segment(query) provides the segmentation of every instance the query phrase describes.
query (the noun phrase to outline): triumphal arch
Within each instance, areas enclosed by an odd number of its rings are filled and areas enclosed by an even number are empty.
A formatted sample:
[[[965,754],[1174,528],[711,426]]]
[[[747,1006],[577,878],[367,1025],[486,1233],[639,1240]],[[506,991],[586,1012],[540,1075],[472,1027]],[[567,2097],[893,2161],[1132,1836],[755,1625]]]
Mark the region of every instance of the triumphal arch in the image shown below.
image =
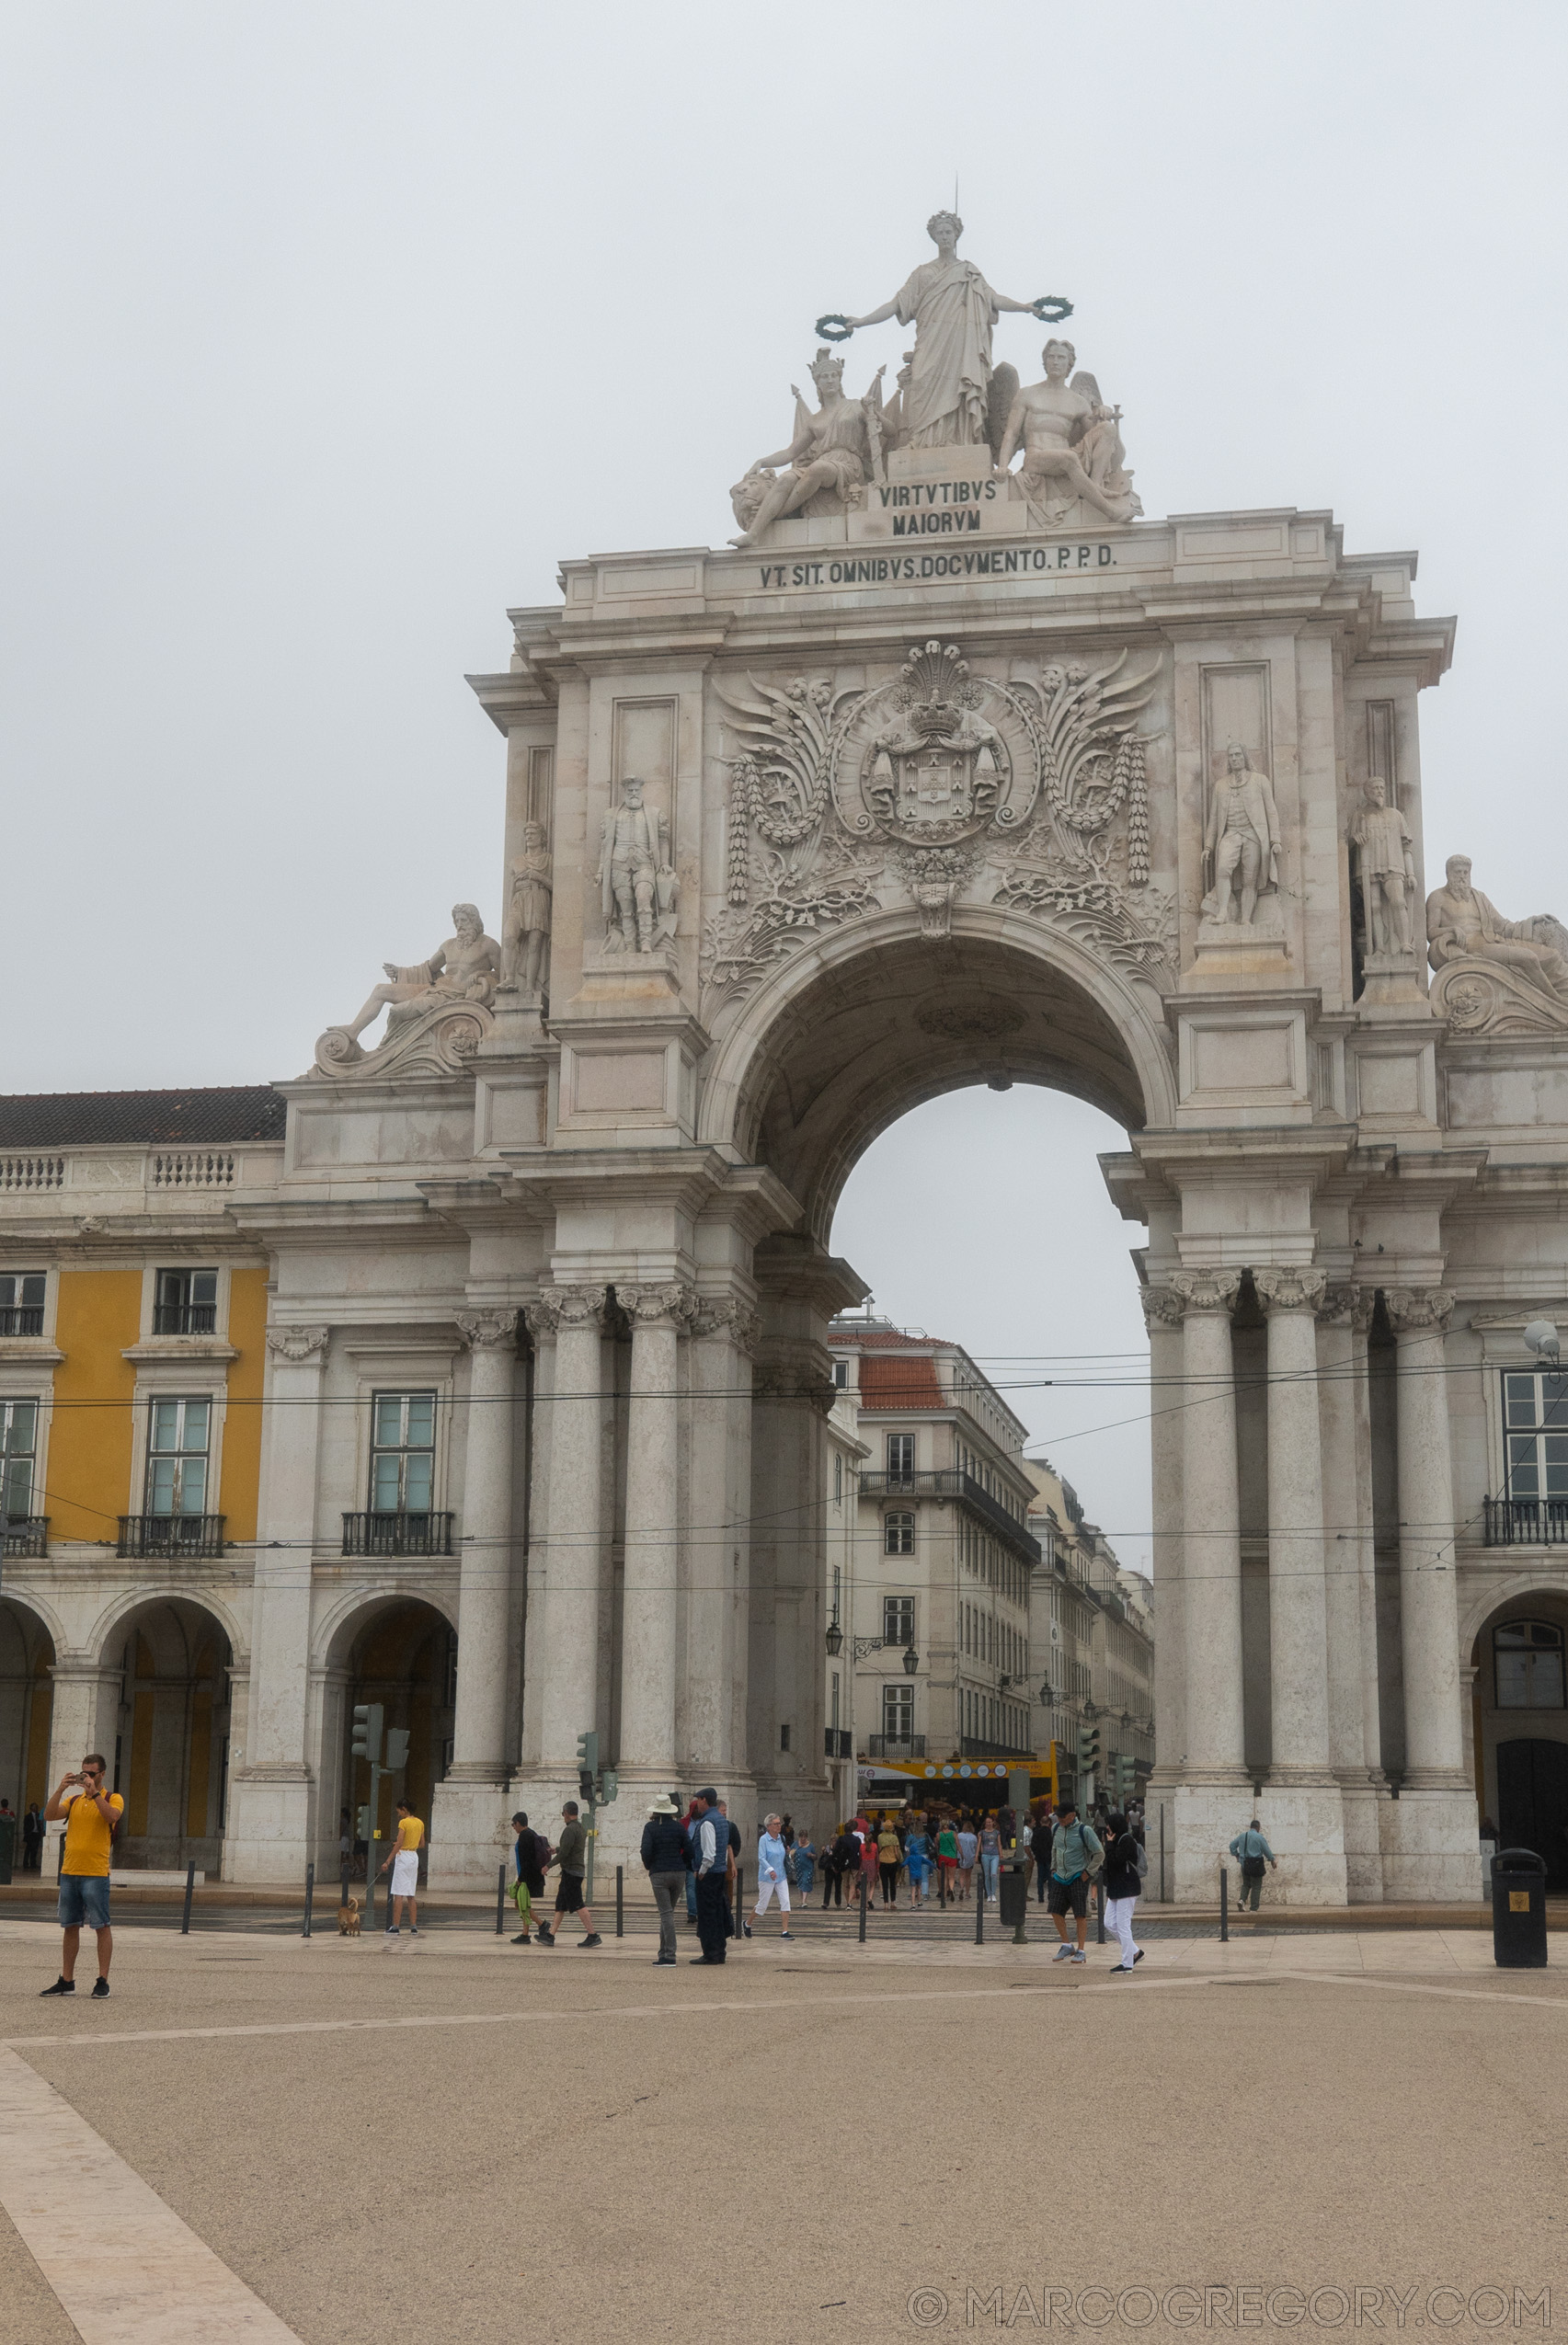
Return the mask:
[[[938,214],[928,259],[882,309],[804,325],[795,416],[760,384],[756,443],[780,442],[736,482],[731,541],[566,559],[555,602],[510,612],[510,660],[471,683],[508,746],[502,860],[437,952],[388,974],[293,1083],[279,1185],[234,1209],[272,1252],[270,1399],[269,1425],[254,1600],[248,1745],[233,1780],[232,1871],[267,1872],[335,1837],[318,1744],[338,1734],[328,1636],[345,1576],[426,1595],[458,1624],[452,1745],[432,1818],[437,1878],[490,1874],[514,1806],[556,1814],[586,1727],[620,1774],[602,1859],[631,1846],[655,1791],[714,1781],[747,1824],[760,1806],[824,1822],[822,1469],[830,1317],[863,1290],[830,1244],[835,1201],[861,1150],[914,1103],[978,1081],[1037,1081],[1095,1102],[1127,1130],[1104,1176],[1148,1245],[1136,1257],[1151,1342],[1159,1686],[1155,1782],[1176,1896],[1212,1896],[1218,1854],[1255,1808],[1280,1859],[1276,1894],[1324,1901],[1475,1895],[1478,1802],[1496,1797],[1480,1722],[1499,1701],[1483,1630],[1510,1599],[1567,1621],[1551,1326],[1568,1308],[1568,937],[1547,917],[1505,920],[1457,857],[1433,875],[1423,829],[1417,698],[1448,666],[1455,623],[1418,612],[1413,553],[1355,554],[1331,512],[1293,508],[1146,516],[1128,454],[1136,431],[1067,301],[997,293]],[[396,1550],[349,1568],[334,1545],[338,1511],[363,1506],[374,1393],[418,1386],[439,1397],[432,1491],[458,1527],[450,1564]]]

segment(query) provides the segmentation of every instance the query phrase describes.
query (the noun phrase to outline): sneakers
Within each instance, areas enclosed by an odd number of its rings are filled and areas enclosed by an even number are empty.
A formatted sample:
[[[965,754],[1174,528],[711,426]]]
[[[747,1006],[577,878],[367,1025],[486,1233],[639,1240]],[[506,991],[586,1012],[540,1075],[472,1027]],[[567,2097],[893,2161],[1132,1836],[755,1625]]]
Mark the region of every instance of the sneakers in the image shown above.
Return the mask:
[[[387,1939],[395,1939],[400,1937],[400,1932],[397,1927],[390,1924],[386,1928],[384,1934]]]
[[[72,1995],[75,1992],[74,1981],[67,1981],[62,1973],[53,1985],[40,1992],[43,1997]]]
[[[742,1925],[744,1937],[749,1940],[753,1935],[751,1923],[744,1920]]]
[[[673,1954],[666,1954],[662,1953],[654,1958],[654,1966],[675,1966],[678,1958]]]
[[[1076,1965],[1083,1965],[1086,1962],[1086,1953],[1081,1950],[1073,1949],[1070,1953],[1070,1960]]]
[[[105,1976],[100,1975],[97,1980],[92,1990],[92,1999],[100,1999],[108,1997],[109,1991],[109,1980]]]
[[[411,1938],[419,1936],[419,1932],[418,1925],[411,1925],[409,1933]]]
[[[555,1936],[548,1927],[542,1926],[538,1933],[537,1943],[542,1946],[548,1947],[553,1947],[555,1943]]]
[[[1058,1962],[1071,1959],[1074,1949],[1065,1941],[1059,1945],[1054,1959]]]
[[[794,1934],[786,1929],[781,1932],[781,1942],[793,1942]]]
[[[688,1958],[689,1962],[693,1965],[723,1967],[725,1960],[724,1955],[711,1956],[700,1955],[696,1957]]]
[[[513,1937],[510,1941],[513,1945],[526,1945],[532,1942],[530,1932],[525,1931],[520,1935]]]
[[[1135,1950],[1134,1959],[1134,1965],[1144,1959],[1145,1950],[1139,1948]]]
[[[584,1936],[580,1942],[578,1950],[600,1947],[602,1942],[601,1935],[597,1931]]]

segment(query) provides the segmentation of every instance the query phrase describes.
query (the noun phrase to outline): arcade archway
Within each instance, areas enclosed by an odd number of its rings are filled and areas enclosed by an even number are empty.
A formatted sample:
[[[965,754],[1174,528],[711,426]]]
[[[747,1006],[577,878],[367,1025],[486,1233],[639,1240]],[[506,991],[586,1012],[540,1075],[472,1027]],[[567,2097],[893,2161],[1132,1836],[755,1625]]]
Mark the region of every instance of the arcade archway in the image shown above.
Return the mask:
[[[55,1657],[54,1645],[44,1621],[27,1605],[10,1596],[0,1598],[0,1795],[7,1799],[18,1818],[33,1804],[42,1804],[50,1789],[48,1771],[52,1699],[51,1673]],[[19,1869],[24,1856],[18,1835],[15,1861]]]
[[[1545,1860],[1551,1892],[1568,1890],[1568,1595],[1549,1584],[1516,1592],[1489,1613],[1471,1647],[1472,1747],[1477,1795],[1483,1817],[1496,1825],[1500,1846],[1529,1847]]]
[[[140,1606],[116,1623],[105,1650],[104,1666],[119,1668],[120,1679],[112,1777],[125,1802],[125,1818],[115,1864],[132,1870],[170,1870],[190,1864],[216,1878],[220,1871],[227,1799],[232,1649],[223,1626],[201,1605],[182,1597],[161,1597]]]
[[[400,1729],[408,1733],[407,1763],[398,1774],[381,1777],[374,1829],[382,1835],[383,1850],[393,1826],[393,1802],[403,1796],[429,1827],[433,1790],[451,1765],[455,1705],[457,1633],[446,1617],[431,1604],[413,1597],[383,1597],[358,1609],[334,1636],[323,1736],[321,1835],[334,1866],[345,1821],[355,1847],[353,1870],[362,1878],[363,1852],[359,1812],[369,1797],[369,1765],[351,1755],[352,1712],[359,1704],[382,1706],[386,1730]]]

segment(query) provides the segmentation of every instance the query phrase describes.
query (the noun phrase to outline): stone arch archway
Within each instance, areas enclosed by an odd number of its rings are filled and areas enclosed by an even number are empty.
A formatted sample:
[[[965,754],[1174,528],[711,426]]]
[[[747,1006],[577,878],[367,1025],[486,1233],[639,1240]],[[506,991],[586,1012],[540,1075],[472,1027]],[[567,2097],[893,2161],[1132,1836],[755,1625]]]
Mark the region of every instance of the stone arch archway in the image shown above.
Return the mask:
[[[1530,1847],[1547,1861],[1549,1884],[1556,1892],[1568,1885],[1568,1590],[1550,1573],[1525,1570],[1511,1576],[1502,1592],[1494,1585],[1471,1605],[1464,1621],[1462,1649],[1471,1666],[1470,1729],[1478,1802],[1484,1817],[1497,1826],[1501,1845]]]
[[[99,1671],[118,1675],[110,1779],[125,1802],[124,1821],[115,1857],[116,1869],[161,1870],[196,1863],[199,1872],[219,1873],[226,1822],[234,1643],[229,1626],[217,1608],[193,1595],[157,1593],[118,1606],[98,1634]]]
[[[7,1592],[0,1597],[0,1795],[7,1799],[18,1818],[32,1805],[43,1803],[50,1789],[49,1765],[52,1699],[52,1673],[59,1647],[50,1619],[40,1606]],[[14,1861],[20,1869],[24,1854],[19,1829]]]
[[[429,1828],[434,1790],[450,1767],[455,1700],[456,1629],[454,1620],[438,1598],[386,1585],[372,1590],[358,1589],[337,1607],[318,1636],[321,1721],[317,1863],[337,1870],[344,1810],[355,1852],[353,1870],[362,1877],[363,1851],[359,1812],[369,1797],[369,1767],[351,1755],[352,1711],[357,1704],[380,1704],[386,1730],[404,1729],[409,1736],[406,1767],[396,1775],[381,1778],[374,1827],[385,1842],[393,1822],[393,1802],[403,1795]]]

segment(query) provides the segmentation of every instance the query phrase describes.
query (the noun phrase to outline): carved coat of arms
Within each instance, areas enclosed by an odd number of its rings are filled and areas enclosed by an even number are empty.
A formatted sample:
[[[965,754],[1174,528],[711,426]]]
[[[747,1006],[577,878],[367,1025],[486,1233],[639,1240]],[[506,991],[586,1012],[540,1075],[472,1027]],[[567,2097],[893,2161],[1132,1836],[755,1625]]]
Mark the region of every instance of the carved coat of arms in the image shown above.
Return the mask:
[[[841,812],[851,831],[876,830],[903,846],[922,849],[962,844],[994,826],[1011,829],[1027,818],[1038,786],[1034,760],[1026,755],[1015,762],[1002,727],[1009,713],[1001,691],[974,676],[955,647],[933,641],[910,654],[897,681],[863,703],[874,724],[858,759],[842,760],[835,781]]]

